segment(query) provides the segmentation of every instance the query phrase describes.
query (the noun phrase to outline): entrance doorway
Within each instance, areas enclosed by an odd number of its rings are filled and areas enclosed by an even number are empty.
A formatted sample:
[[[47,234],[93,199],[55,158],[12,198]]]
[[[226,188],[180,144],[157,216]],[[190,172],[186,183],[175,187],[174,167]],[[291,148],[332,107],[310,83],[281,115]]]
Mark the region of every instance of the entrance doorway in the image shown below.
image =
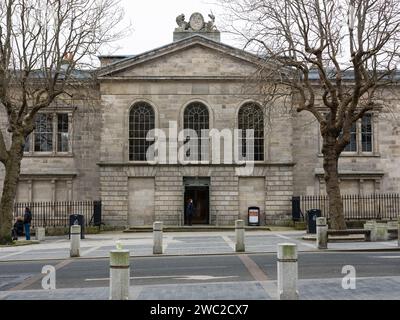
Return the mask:
[[[209,196],[209,187],[208,183],[199,183],[199,181],[195,181],[198,183],[185,183],[184,208],[184,224],[187,225],[188,223],[186,215],[186,207],[190,198],[193,200],[194,208],[194,214],[192,220],[192,224],[197,225],[206,225],[210,224]]]

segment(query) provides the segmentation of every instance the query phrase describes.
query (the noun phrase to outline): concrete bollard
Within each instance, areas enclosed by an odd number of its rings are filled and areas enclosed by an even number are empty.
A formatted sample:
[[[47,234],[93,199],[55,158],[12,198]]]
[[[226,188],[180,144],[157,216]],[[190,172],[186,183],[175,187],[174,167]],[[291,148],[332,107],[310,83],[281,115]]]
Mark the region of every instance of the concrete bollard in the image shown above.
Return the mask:
[[[235,250],[237,252],[245,252],[245,237],[244,220],[237,220],[236,219],[235,224],[236,241]]]
[[[153,254],[162,254],[163,252],[163,223],[161,222],[154,222],[153,227]]]
[[[80,246],[81,230],[81,226],[79,225],[72,225],[71,228],[70,232],[71,236],[70,245],[70,257],[79,257],[80,255]]]
[[[278,257],[277,268],[278,271],[277,276],[278,280],[277,281],[278,285],[277,287],[279,300],[299,300],[298,285],[298,260],[297,245],[292,243],[283,243],[278,245],[277,259]]]
[[[36,227],[35,230],[35,236],[36,240],[40,241],[44,241],[45,239],[45,228],[41,227]]]
[[[370,230],[371,231],[369,236],[370,237],[366,236],[366,241],[372,242],[376,241],[377,236],[376,233],[376,226],[377,224],[375,220],[369,220],[371,221],[367,221],[364,225],[364,229],[366,230]]]
[[[316,219],[316,228],[317,236],[316,240],[317,248],[320,249],[327,249],[328,247],[328,229],[327,220],[325,217],[321,217]]]
[[[375,228],[376,232],[376,241],[388,241],[389,237],[388,231],[388,227],[387,224],[378,223]]]
[[[130,274],[129,256],[130,256],[129,250],[114,250],[110,252],[110,285],[109,300],[129,300]]]
[[[400,219],[399,217],[398,224],[398,247],[400,247]]]

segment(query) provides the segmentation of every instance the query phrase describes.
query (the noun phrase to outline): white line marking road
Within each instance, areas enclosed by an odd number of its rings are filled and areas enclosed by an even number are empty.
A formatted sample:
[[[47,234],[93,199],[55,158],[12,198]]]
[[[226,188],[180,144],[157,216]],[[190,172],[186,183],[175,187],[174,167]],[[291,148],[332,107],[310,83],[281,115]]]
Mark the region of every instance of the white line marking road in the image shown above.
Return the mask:
[[[168,279],[187,280],[193,280],[202,281],[211,280],[222,279],[235,278],[239,278],[239,276],[220,276],[198,275],[176,275],[172,276],[152,276],[134,277],[130,277],[131,280],[135,280],[156,279]],[[93,279],[85,279],[86,282],[101,281],[108,281],[111,279],[109,278],[95,278]]]
[[[0,257],[0,261],[1,260],[14,256],[22,254],[27,252],[28,251],[29,251],[29,249],[27,250],[16,252],[6,255]]]
[[[83,252],[82,252],[81,256],[85,256],[92,252],[97,250],[101,248],[101,246],[96,246],[98,247],[94,247],[87,250]]]
[[[233,250],[235,251],[235,243],[227,236],[222,236],[223,239],[232,249]]]
[[[308,243],[294,239],[280,234],[276,234],[277,237],[284,239],[289,240],[294,243],[300,243],[302,245],[315,249],[316,247],[316,246],[309,243]]]

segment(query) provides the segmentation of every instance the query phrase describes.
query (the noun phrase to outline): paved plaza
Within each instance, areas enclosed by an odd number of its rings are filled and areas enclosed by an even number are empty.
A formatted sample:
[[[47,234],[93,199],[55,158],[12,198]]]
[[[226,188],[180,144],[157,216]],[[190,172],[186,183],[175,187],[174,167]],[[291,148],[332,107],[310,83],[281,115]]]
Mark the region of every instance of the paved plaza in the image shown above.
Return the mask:
[[[117,241],[121,241],[125,249],[130,249],[131,265],[130,300],[275,300],[277,291],[276,256],[277,244],[284,242],[296,243],[299,251],[299,280],[298,287],[301,300],[336,299],[361,300],[368,299],[387,300],[400,299],[400,254],[397,241],[375,242],[348,241],[344,242],[330,242],[328,250],[317,250],[314,242],[303,240],[304,231],[287,231],[277,232],[255,231],[246,233],[246,252],[242,254],[235,254],[235,234],[231,231],[219,232],[164,233],[164,255],[152,255],[153,233],[105,233],[97,235],[87,235],[81,242],[81,257],[74,259],[69,258],[69,240],[67,236],[59,237],[49,237],[42,243],[25,246],[0,248],[0,300],[99,300],[108,299],[109,291],[109,251],[114,249]],[[42,276],[41,271],[44,265],[54,265],[57,271],[57,289],[49,291],[42,290],[41,285]],[[342,286],[343,277],[341,268],[346,265],[354,265],[357,269],[357,285],[355,290],[344,290]]]
[[[250,281],[248,282],[229,282],[219,283],[193,284],[152,285],[146,286],[131,286],[130,291],[130,298],[136,300],[276,300],[276,281],[264,282]],[[341,286],[342,278],[334,279],[323,279],[301,280],[299,282],[300,300],[400,300],[400,276],[398,277],[386,277],[358,279],[356,290],[344,290]],[[50,291],[39,290],[13,291],[8,291],[0,292],[0,300],[108,300],[109,296],[109,287],[98,287],[96,288],[84,288],[62,289]]]
[[[235,232],[197,232],[185,233],[178,232],[174,233],[163,233],[164,255],[193,255],[216,254],[231,254],[235,252]],[[121,241],[125,249],[130,250],[130,256],[153,256],[153,233],[108,233],[110,234],[88,235],[81,242],[81,258],[100,258],[109,257],[109,251],[114,249],[117,241]],[[70,242],[67,235],[63,237],[47,237],[45,242],[38,244],[16,247],[6,247],[0,248],[0,261],[46,260],[51,259],[64,259],[69,258]],[[276,253],[278,243],[289,242],[296,243],[300,252],[317,250],[315,242],[302,239],[304,231],[266,232],[251,231],[246,233],[245,245],[247,253]],[[359,242],[329,242],[329,250],[397,250],[397,241],[375,242]]]

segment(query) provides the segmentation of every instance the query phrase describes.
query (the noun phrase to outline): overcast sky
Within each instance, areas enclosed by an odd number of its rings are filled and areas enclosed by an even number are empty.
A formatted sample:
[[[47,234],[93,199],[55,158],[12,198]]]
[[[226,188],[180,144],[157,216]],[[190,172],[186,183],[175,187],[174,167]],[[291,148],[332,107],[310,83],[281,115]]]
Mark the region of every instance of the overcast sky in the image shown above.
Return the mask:
[[[122,4],[125,9],[125,13],[126,19],[130,20],[132,24],[133,30],[132,34],[127,38],[118,42],[118,49],[113,52],[107,52],[107,54],[138,54],[167,44],[173,42],[173,32],[176,27],[176,17],[181,14],[185,14],[186,21],[188,21],[192,13],[199,12],[203,14],[205,21],[209,20],[208,15],[212,10],[217,19],[215,23],[218,28],[220,8],[216,5],[212,4],[213,0],[122,0]],[[222,41],[231,44],[228,39],[222,34]]]

